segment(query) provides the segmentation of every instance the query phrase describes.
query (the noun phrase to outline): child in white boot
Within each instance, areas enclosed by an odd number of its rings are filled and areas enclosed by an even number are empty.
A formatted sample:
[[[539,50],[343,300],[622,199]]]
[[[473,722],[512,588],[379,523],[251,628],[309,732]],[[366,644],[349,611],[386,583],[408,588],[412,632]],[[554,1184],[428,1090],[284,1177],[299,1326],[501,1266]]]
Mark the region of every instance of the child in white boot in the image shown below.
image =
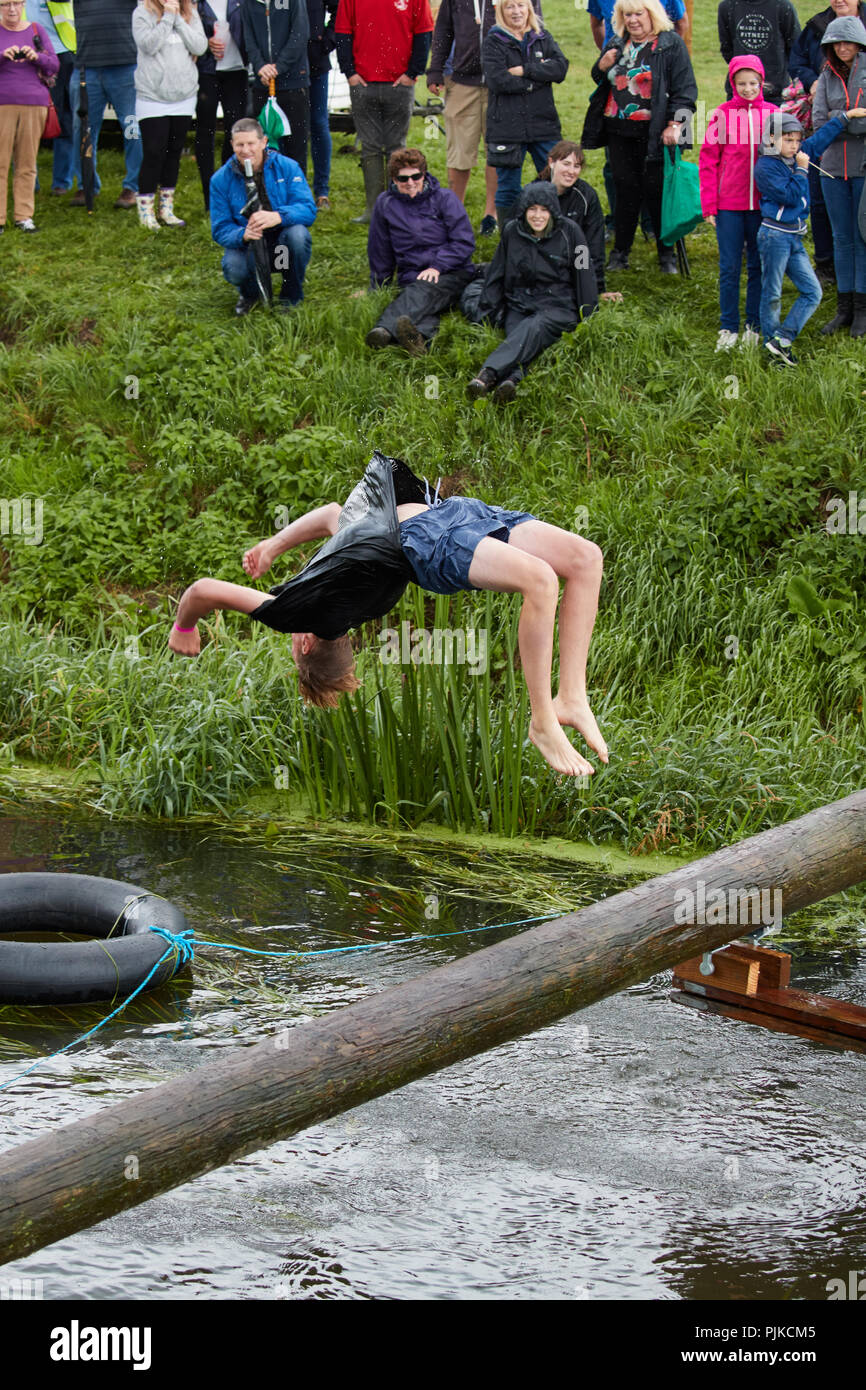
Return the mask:
[[[174,214],[174,195],[185,138],[195,111],[198,86],[197,57],[204,53],[208,44],[194,0],[140,0],[131,24],[138,51],[136,74],[136,115],[141,135],[143,153],[137,200],[140,224],[150,230],[158,230],[161,222],[167,226],[183,226],[184,222]],[[159,192],[158,217],[155,207],[157,188]]]

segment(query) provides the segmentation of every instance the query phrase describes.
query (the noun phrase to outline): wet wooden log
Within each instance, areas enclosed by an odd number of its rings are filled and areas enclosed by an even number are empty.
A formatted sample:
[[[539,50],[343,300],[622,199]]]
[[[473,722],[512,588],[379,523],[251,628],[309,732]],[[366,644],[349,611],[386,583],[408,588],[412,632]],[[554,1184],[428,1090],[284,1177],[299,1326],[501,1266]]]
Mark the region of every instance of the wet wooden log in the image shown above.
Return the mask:
[[[20,1257],[196,1177],[437,1070],[546,1025],[699,953],[722,946],[750,928],[741,920],[683,921],[684,903],[710,903],[715,892],[732,895],[752,886],[782,893],[782,908],[787,914],[866,879],[866,790],[554,921],[543,924],[379,994],[198,1067],[188,1074],[0,1154],[0,1261]],[[0,1100],[0,1109],[17,1102],[9,1093]]]

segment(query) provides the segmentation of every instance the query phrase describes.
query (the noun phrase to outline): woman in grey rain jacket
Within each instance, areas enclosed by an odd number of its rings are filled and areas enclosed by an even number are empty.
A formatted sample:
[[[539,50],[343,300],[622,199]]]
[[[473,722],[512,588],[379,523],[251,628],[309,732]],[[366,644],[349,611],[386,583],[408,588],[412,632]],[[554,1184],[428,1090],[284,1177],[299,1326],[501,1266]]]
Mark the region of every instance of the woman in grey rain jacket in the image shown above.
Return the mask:
[[[198,88],[198,69],[196,60],[208,47],[202,24],[193,0],[140,0],[132,20],[132,29],[138,54],[135,78],[136,94],[136,116],[142,139],[142,156],[137,203],[141,225],[151,230],[159,230],[160,221],[167,226],[177,227],[185,225],[174,213],[174,195],[185,138],[195,111]],[[159,222],[155,214],[154,205],[157,188],[159,192]]]
[[[866,118],[849,119],[847,128],[825,151],[821,158],[824,198],[833,231],[834,257],[837,285],[837,313],[821,331],[828,335],[849,324],[851,337],[866,336],[866,246],[858,224],[858,215],[863,194],[866,159]],[[866,105],[866,29],[857,17],[843,17],[832,20],[823,34],[822,45],[826,58],[813,99],[813,125],[817,131],[838,113]]]

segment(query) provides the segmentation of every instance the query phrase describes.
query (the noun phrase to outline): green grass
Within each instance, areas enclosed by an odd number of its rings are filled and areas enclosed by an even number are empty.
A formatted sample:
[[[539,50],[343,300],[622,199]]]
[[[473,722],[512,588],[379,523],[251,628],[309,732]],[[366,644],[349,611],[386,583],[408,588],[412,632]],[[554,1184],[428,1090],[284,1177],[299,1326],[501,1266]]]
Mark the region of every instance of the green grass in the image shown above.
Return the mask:
[[[625,296],[539,361],[512,407],[466,402],[465,385],[496,335],[448,317],[426,361],[367,351],[362,340],[388,295],[349,297],[366,282],[365,234],[348,220],[361,207],[360,171],[335,136],[331,214],[317,221],[305,305],[293,319],[231,318],[232,292],[221,280],[191,157],[183,163],[178,204],[188,228],[149,236],[111,206],[123,165],[117,151],[99,153],[105,189],[92,218],[43,195],[37,205],[38,237],[5,236],[0,294],[0,362],[5,398],[0,496],[44,498],[43,544],[1,535],[0,737],[10,758],[81,768],[100,783],[84,795],[112,814],[180,815],[229,808],[257,788],[270,788],[317,816],[614,841],[631,849],[715,847],[851,792],[861,781],[866,637],[863,536],[830,536],[823,526],[828,495],[866,489],[862,418],[866,379],[866,342],[817,334],[832,309],[829,296],[802,338],[800,371],[773,370],[755,354],[715,355],[718,256],[708,227],[689,237],[692,279],[659,278],[652,246],[636,243],[632,270],[615,281]],[[583,531],[605,549],[606,575],[590,664],[591,696],[613,754],[588,785],[558,782],[525,740],[527,701],[515,661],[517,601],[470,595],[445,605],[411,591],[390,622],[488,629],[491,669],[475,678],[462,666],[385,667],[374,633],[367,633],[363,691],[334,715],[300,708],[285,640],[230,617],[211,625],[212,642],[198,664],[169,660],[164,649],[167,621],[184,585],[203,572],[243,582],[240,553],[291,515],[346,493],[375,446],[405,456],[418,471],[455,477],[461,489]],[[546,18],[573,64],[558,98],[565,136],[579,137],[593,51],[586,13],[550,0]],[[714,7],[698,8],[694,62],[707,110],[721,100],[724,69],[716,51]],[[444,143],[417,121],[411,134],[444,180]],[[483,208],[477,174],[467,202],[476,226]],[[602,152],[591,153],[586,174],[601,190]],[[50,156],[41,156],[42,186],[50,183]]]

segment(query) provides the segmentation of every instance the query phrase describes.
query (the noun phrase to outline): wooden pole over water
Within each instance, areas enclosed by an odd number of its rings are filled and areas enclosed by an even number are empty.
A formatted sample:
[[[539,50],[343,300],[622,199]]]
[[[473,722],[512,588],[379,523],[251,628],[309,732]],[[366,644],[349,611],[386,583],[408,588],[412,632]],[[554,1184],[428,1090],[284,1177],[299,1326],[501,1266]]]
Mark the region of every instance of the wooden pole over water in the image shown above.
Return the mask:
[[[717,948],[753,927],[744,921],[678,922],[691,893],[695,902],[753,887],[782,893],[782,910],[788,914],[866,879],[866,790],[562,918],[544,924],[382,993],[201,1066],[184,1076],[0,1154],[0,1263],[18,1258],[212,1170],[439,1069],[548,1024],[699,953]]]

